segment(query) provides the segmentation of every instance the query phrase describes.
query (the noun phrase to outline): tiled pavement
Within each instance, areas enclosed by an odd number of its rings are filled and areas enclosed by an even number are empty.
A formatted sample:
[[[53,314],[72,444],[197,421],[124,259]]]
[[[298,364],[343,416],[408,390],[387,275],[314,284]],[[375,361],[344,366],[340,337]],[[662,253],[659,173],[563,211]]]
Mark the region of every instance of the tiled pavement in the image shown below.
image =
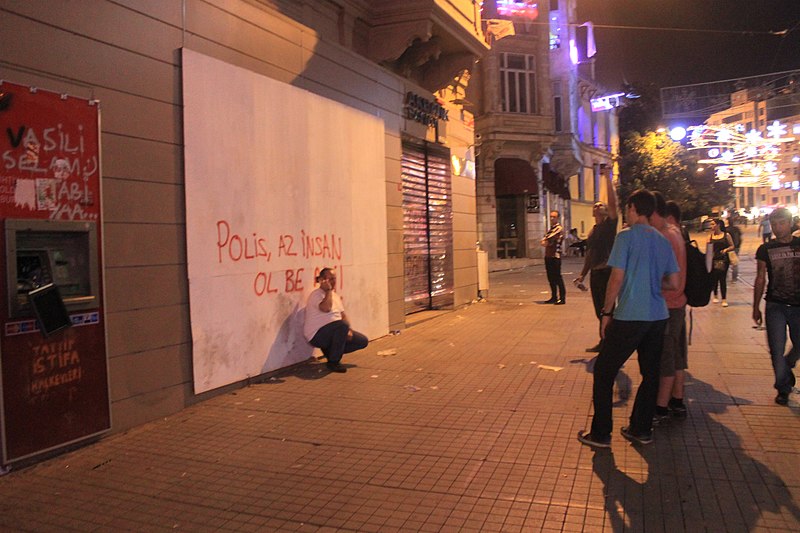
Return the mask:
[[[567,306],[536,305],[533,301],[546,298],[543,267],[493,274],[489,301],[453,311],[372,343],[365,351],[348,356],[348,374],[330,374],[317,362],[288,370],[266,381],[204,402],[169,417],[0,478],[0,530],[9,531],[557,531],[731,532],[800,531],[800,395],[794,394],[789,407],[776,406],[764,333],[750,327],[751,286],[744,282],[731,285],[727,310],[715,305],[695,311],[688,386],[689,418],[656,429],[655,444],[639,449],[615,434],[611,450],[596,452],[578,443],[575,434],[589,424],[591,412],[591,355],[583,351],[597,339],[589,295],[570,288]],[[638,381],[637,362],[628,362],[616,390],[615,428],[625,424]],[[741,275],[751,281],[754,270],[751,252],[745,251]],[[565,278],[574,277],[579,260],[565,260]]]

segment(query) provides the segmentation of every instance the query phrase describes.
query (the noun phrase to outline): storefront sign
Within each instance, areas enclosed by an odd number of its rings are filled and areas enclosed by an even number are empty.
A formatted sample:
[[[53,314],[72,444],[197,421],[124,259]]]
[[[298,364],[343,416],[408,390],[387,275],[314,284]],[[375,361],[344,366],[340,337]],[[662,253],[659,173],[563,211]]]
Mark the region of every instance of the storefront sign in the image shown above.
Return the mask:
[[[404,114],[407,119],[415,121],[430,127],[436,126],[439,120],[449,121],[448,111],[438,103],[428,99],[409,91],[406,95],[405,101]]]
[[[527,201],[527,213],[540,213],[540,206],[539,195],[529,194]]]
[[[624,93],[617,93],[615,94],[607,95],[600,97],[591,99],[591,107],[593,112],[607,111],[612,109],[621,105]]]

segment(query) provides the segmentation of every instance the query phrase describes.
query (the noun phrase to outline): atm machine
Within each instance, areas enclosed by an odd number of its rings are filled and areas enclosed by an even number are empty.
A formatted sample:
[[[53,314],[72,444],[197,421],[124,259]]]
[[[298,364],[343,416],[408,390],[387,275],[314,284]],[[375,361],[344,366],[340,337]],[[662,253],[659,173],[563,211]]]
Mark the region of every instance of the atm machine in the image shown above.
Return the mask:
[[[2,81],[0,85],[0,131],[4,132],[0,145],[0,245],[2,261],[0,271],[0,343],[0,430],[3,467],[93,438],[111,428],[102,284],[102,274],[99,142],[99,112],[95,102]]]

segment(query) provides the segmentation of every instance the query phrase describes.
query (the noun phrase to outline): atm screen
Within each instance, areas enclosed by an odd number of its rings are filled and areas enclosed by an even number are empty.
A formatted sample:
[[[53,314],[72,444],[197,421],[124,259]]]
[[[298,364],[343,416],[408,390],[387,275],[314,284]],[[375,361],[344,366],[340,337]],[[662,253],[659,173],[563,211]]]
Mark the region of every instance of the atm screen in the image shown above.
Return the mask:
[[[43,250],[35,250],[33,251],[19,251],[17,255],[17,294],[27,294],[28,292],[41,286],[52,282],[52,275],[47,251]]]
[[[96,224],[87,222],[6,219],[5,224],[8,297],[9,316],[15,318],[30,317],[33,313],[32,305],[27,293],[49,284],[57,286],[60,297],[70,311],[99,307],[100,281],[97,259],[98,255]]]

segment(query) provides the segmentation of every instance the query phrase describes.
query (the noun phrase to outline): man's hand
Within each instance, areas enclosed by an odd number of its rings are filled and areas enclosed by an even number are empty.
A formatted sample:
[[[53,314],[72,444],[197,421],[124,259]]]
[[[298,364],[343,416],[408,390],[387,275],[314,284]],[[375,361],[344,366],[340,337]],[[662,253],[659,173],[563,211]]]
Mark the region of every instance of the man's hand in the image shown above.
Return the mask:
[[[574,282],[572,283],[581,283],[584,281],[585,277],[584,275],[580,275],[572,281]]]
[[[607,315],[605,315],[601,317],[601,322],[600,331],[601,339],[605,339],[606,328],[607,328],[611,321],[612,317]]]
[[[760,310],[760,307],[755,307],[753,308],[752,317],[754,322],[757,326],[761,326],[763,322],[762,314]]]
[[[351,341],[353,337],[353,331],[350,329],[348,329],[347,337],[347,341]]]

